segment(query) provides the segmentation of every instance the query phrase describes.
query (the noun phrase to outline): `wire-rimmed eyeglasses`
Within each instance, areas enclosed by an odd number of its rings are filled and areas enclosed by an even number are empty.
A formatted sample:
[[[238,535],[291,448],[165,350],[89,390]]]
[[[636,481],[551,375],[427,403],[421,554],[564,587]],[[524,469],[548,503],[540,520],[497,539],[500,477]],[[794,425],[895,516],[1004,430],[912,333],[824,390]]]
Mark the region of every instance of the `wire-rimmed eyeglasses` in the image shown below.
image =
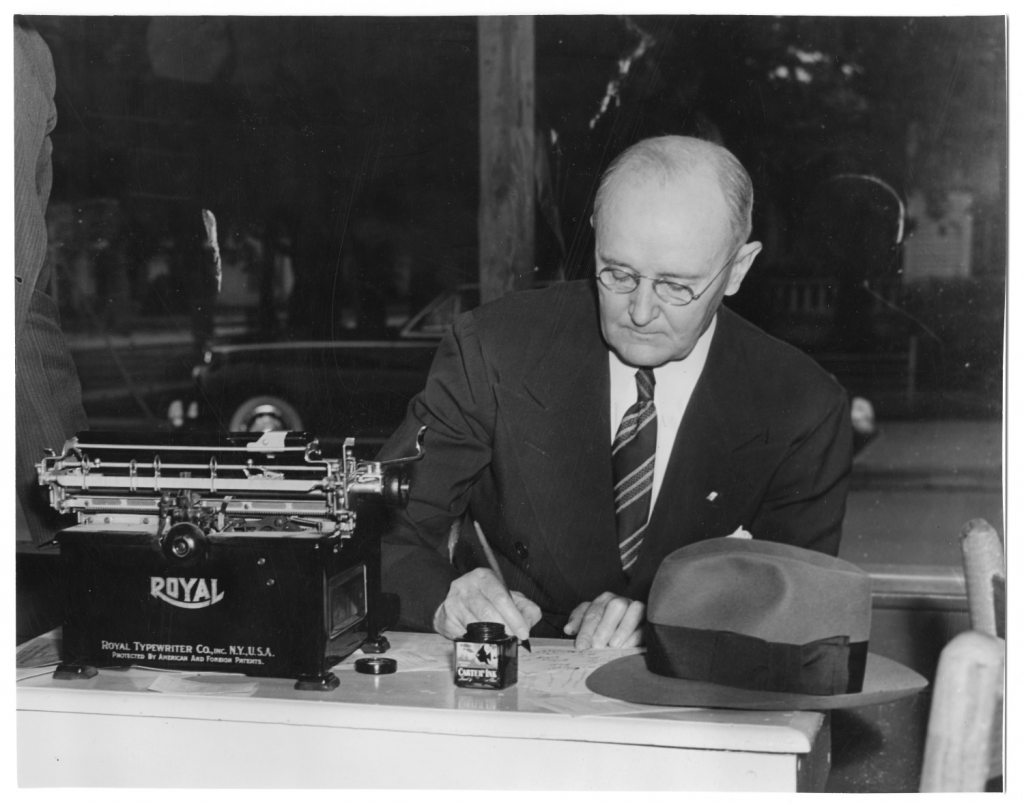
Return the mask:
[[[597,278],[603,286],[613,293],[626,294],[633,292],[639,285],[640,279],[651,280],[655,294],[663,301],[674,306],[685,306],[702,297],[725,270],[735,262],[736,257],[734,255],[711,279],[703,290],[696,294],[688,285],[664,278],[651,278],[633,271],[617,267],[608,266],[598,271]]]

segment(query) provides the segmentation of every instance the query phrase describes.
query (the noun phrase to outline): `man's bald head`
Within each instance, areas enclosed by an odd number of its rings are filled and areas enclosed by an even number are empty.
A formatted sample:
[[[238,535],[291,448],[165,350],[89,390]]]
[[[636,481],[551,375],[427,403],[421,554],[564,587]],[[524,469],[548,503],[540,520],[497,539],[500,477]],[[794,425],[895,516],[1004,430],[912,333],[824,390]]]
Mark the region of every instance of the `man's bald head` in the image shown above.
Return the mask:
[[[665,182],[686,177],[696,172],[709,171],[716,179],[726,203],[734,239],[734,249],[746,243],[752,228],[753,187],[749,174],[733,154],[726,149],[713,143],[690,137],[668,135],[643,140],[629,147],[615,158],[602,176],[594,202],[594,224],[599,219],[602,204],[611,188],[625,177],[658,178]]]

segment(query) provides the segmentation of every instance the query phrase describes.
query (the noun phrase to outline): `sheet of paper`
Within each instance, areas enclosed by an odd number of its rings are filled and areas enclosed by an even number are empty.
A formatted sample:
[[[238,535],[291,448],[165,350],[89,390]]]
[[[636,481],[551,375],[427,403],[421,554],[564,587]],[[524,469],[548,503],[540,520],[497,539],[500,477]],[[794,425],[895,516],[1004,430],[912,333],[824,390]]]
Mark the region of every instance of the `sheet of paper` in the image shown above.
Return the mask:
[[[409,649],[392,649],[379,655],[396,661],[397,665],[396,673],[419,671],[438,671],[451,672],[453,668],[453,651],[449,645],[448,651],[441,654],[428,654]],[[357,651],[332,668],[336,672],[354,671],[355,661],[361,658],[377,656],[373,653],[366,654]]]
[[[50,664],[45,666],[28,668],[16,668],[16,681],[26,680],[34,677],[49,676],[56,670],[58,664]]]
[[[16,666],[20,668],[26,668],[46,666],[58,664],[61,660],[62,634],[61,627],[57,628],[24,643],[17,648],[16,661]]]
[[[569,644],[563,646],[535,646],[533,653],[520,649],[519,654],[519,667],[520,675],[542,674],[551,672],[584,670],[590,672],[613,660],[642,652],[642,648],[618,649],[603,649],[577,650]]]
[[[566,693],[589,693],[589,689],[584,684],[590,670],[570,669],[536,674],[524,675],[520,670],[519,684],[520,688],[527,688],[551,694]]]
[[[241,675],[219,674],[198,674],[186,676],[175,674],[161,674],[148,686],[149,690],[165,693],[190,694],[211,694],[233,696],[249,696],[257,690],[257,682]]]
[[[584,683],[588,675],[602,665],[616,659],[641,652],[640,648],[617,650],[577,650],[570,646],[561,647],[535,647],[533,654],[519,649],[519,684],[521,688],[527,688],[554,694],[572,693],[591,694]]]

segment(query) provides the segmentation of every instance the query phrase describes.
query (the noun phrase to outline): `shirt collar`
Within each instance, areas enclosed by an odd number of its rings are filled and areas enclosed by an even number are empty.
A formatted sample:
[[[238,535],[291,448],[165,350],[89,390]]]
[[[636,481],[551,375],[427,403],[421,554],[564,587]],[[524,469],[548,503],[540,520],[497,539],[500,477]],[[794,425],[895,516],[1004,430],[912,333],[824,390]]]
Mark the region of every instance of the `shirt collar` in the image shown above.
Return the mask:
[[[685,358],[669,362],[654,369],[656,398],[660,390],[674,397],[673,393],[681,385],[692,385],[694,378],[699,377],[705,364],[717,324],[717,312],[707,329],[698,340],[692,351]],[[609,350],[611,381],[613,387],[622,384],[633,384],[637,368],[623,363],[614,351]]]

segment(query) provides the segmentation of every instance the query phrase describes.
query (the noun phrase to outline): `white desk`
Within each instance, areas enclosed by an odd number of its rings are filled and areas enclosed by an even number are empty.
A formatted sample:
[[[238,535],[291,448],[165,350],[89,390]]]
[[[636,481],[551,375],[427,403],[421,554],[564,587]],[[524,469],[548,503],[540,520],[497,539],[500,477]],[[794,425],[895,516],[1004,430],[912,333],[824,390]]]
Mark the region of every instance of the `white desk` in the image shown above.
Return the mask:
[[[629,789],[791,791],[823,788],[829,765],[828,718],[813,712],[776,713],[677,709],[632,714],[572,716],[543,708],[545,694],[522,684],[501,692],[458,689],[447,672],[408,672],[379,677],[340,671],[341,685],[333,692],[298,692],[288,680],[258,679],[257,692],[245,697],[167,694],[146,690],[159,674],[180,674],[136,669],[103,671],[88,681],[55,681],[49,672],[17,682],[18,769],[20,786],[445,788],[450,789]],[[437,636],[389,634],[394,648],[443,651],[451,645]]]

